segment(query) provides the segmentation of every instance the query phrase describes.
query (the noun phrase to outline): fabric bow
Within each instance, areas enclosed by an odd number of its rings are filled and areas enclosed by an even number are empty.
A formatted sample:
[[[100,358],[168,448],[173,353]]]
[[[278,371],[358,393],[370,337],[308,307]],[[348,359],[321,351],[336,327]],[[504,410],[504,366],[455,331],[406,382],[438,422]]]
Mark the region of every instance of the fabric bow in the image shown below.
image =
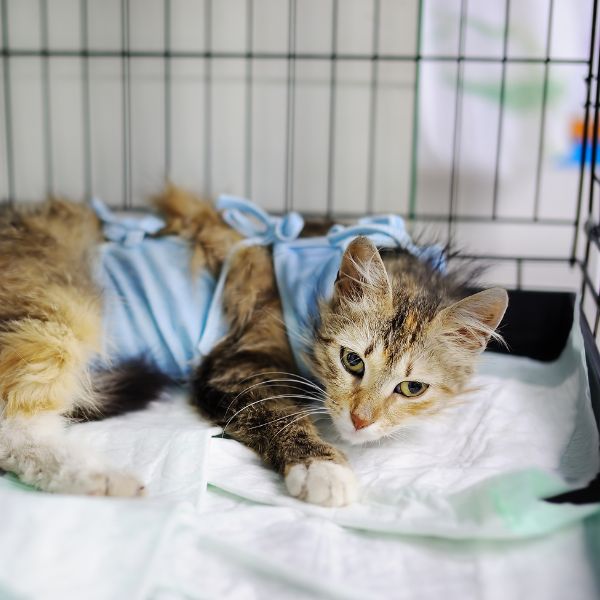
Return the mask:
[[[91,199],[90,203],[95,213],[102,222],[104,235],[108,240],[120,243],[126,246],[133,246],[139,244],[146,236],[154,234],[163,228],[165,224],[163,220],[153,215],[145,215],[137,217],[116,214],[102,201],[95,197]]]
[[[357,236],[364,235],[369,236],[376,245],[385,247],[390,245],[402,248],[425,262],[429,263],[434,269],[445,272],[447,267],[446,254],[445,248],[438,244],[434,244],[426,246],[419,246],[415,244],[406,229],[404,219],[396,215],[380,215],[361,218],[356,225],[346,226],[338,224],[333,226],[326,237],[332,245],[340,245],[344,247]]]
[[[292,211],[281,217],[272,216],[248,200],[239,197],[227,195],[221,195],[218,199],[216,205],[226,223],[236,230],[236,231],[256,244],[266,245],[278,242],[287,242],[295,240],[301,232],[304,226],[304,221],[299,213]]]

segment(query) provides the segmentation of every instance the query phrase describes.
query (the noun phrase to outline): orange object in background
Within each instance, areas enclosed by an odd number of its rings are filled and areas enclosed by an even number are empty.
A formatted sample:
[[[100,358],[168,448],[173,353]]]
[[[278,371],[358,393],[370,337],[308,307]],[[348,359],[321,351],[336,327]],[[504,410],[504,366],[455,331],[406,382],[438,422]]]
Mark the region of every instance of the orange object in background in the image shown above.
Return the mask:
[[[570,126],[571,136],[575,141],[579,142],[583,142],[584,134],[584,122],[582,118],[577,118],[572,121]],[[590,122],[588,123],[587,134],[587,139],[591,141],[593,137],[593,131],[594,127],[593,118],[590,117]],[[596,132],[596,137],[599,137],[600,130]],[[598,125],[598,129],[600,129],[600,122]]]

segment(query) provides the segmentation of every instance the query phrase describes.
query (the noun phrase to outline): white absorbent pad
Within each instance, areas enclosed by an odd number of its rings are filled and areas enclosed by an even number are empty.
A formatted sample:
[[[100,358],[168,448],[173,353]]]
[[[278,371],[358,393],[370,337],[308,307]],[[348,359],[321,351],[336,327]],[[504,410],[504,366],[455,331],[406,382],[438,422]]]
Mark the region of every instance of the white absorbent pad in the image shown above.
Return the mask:
[[[360,503],[340,509],[319,508],[290,498],[278,475],[265,469],[253,452],[232,440],[218,437],[212,440],[209,483],[228,492],[258,502],[296,507],[307,513],[330,519],[340,524],[365,530],[460,538],[490,538],[501,539],[538,535],[597,509],[550,504],[541,499],[591,481],[599,468],[598,434],[591,406],[580,331],[577,323],[561,356],[556,362],[545,363],[504,355],[487,353],[474,381],[475,391],[465,396],[459,405],[436,416],[416,422],[397,439],[376,442],[366,447],[353,446],[337,440],[331,427],[323,426],[325,436],[344,450],[359,479],[362,490]]]
[[[155,403],[150,409],[102,422],[74,426],[69,434],[83,437],[118,466],[135,472],[148,484],[149,498],[129,500],[61,496],[34,492],[9,475],[0,478],[0,598],[306,598],[323,597],[350,598],[438,598],[443,591],[445,597],[518,597],[571,598],[592,598],[595,584],[582,520],[600,507],[549,504],[541,498],[588,482],[598,469],[598,434],[593,420],[579,328],[577,322],[561,358],[546,364],[515,357],[487,354],[475,380],[477,391],[467,395],[459,406],[426,422],[416,423],[400,438],[363,448],[342,445],[361,484],[361,502],[338,510],[315,507],[288,497],[281,478],[264,467],[252,452],[235,441],[223,438],[179,397]],[[324,426],[324,436],[336,437]]]

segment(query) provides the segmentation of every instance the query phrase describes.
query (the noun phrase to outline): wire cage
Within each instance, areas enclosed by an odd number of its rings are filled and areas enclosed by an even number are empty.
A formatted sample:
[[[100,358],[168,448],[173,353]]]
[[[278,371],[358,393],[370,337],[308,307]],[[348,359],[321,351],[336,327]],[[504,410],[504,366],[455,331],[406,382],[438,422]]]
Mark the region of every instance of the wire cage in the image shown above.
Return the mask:
[[[80,199],[98,194],[111,205],[129,209],[141,208],[166,178],[211,195],[224,192],[246,195],[274,212],[296,209],[306,214],[343,219],[374,212],[395,212],[405,217],[412,230],[454,239],[466,249],[465,258],[484,258],[491,266],[486,281],[514,288],[580,291],[586,334],[591,341],[598,336],[600,295],[597,154],[599,85],[598,0],[542,0],[490,2],[423,0],[325,0],[218,0],[1,0],[0,195],[6,202],[26,202],[57,193]],[[564,135],[566,115],[572,120],[573,155],[557,157],[557,131]],[[556,109],[556,98],[570,96],[569,107]],[[534,31],[523,31],[525,22],[535,24]]]
[[[486,263],[482,283],[506,286],[510,299],[501,331],[512,354],[544,361],[556,360],[565,348],[568,360],[548,365],[503,359],[489,398],[478,396],[480,411],[448,421],[449,438],[427,429],[422,441],[438,438],[438,446],[397,451],[399,457],[422,453],[423,463],[407,461],[400,472],[384,453],[364,462],[378,486],[388,474],[394,485],[373,495],[373,503],[329,521],[311,509],[302,528],[301,510],[286,499],[269,509],[269,489],[276,486],[270,472],[261,481],[251,463],[230,461],[228,446],[207,446],[214,430],[170,424],[171,409],[114,428],[114,438],[96,428],[97,437],[119,452],[119,470],[127,454],[168,483],[165,489],[151,487],[147,508],[61,498],[62,513],[55,501],[14,494],[14,502],[2,495],[4,556],[16,555],[0,569],[0,598],[21,597],[82,597],[89,588],[98,597],[284,596],[303,597],[439,597],[475,597],[493,589],[498,597],[551,596],[582,597],[597,590],[598,522],[562,520],[543,502],[600,503],[600,474],[586,487],[548,498],[554,489],[535,467],[549,446],[569,474],[594,453],[596,441],[575,419],[590,421],[582,364],[572,376],[570,356],[582,363],[576,327],[581,324],[594,417],[600,425],[600,51],[599,0],[0,0],[0,203],[21,205],[57,194],[81,201],[97,196],[117,210],[142,210],[167,179],[211,197],[223,193],[244,195],[274,214],[294,210],[316,219],[347,221],[372,213],[399,213],[418,239],[452,240],[463,252],[449,260]],[[204,469],[233,478],[245,473],[237,488],[210,479]],[[501,377],[522,365],[523,385],[516,388]],[[300,410],[288,416],[293,423],[318,411]],[[436,463],[436,448],[459,461]],[[376,528],[369,528],[367,516],[382,513]],[[438,515],[443,527],[430,526],[429,514]],[[391,515],[409,527],[392,529]],[[212,462],[221,453],[228,462]]]

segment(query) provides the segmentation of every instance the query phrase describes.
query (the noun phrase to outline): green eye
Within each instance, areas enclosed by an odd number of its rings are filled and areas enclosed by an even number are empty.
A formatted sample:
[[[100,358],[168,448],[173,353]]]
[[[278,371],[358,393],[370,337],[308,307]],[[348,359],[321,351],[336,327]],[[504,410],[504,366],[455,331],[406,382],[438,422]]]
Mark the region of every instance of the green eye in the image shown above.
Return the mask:
[[[406,397],[416,397],[421,395],[428,389],[429,385],[421,382],[415,381],[404,381],[397,385],[394,391]]]
[[[340,356],[342,364],[347,371],[353,375],[360,377],[364,374],[365,367],[363,359],[355,352],[347,348],[341,348]]]

